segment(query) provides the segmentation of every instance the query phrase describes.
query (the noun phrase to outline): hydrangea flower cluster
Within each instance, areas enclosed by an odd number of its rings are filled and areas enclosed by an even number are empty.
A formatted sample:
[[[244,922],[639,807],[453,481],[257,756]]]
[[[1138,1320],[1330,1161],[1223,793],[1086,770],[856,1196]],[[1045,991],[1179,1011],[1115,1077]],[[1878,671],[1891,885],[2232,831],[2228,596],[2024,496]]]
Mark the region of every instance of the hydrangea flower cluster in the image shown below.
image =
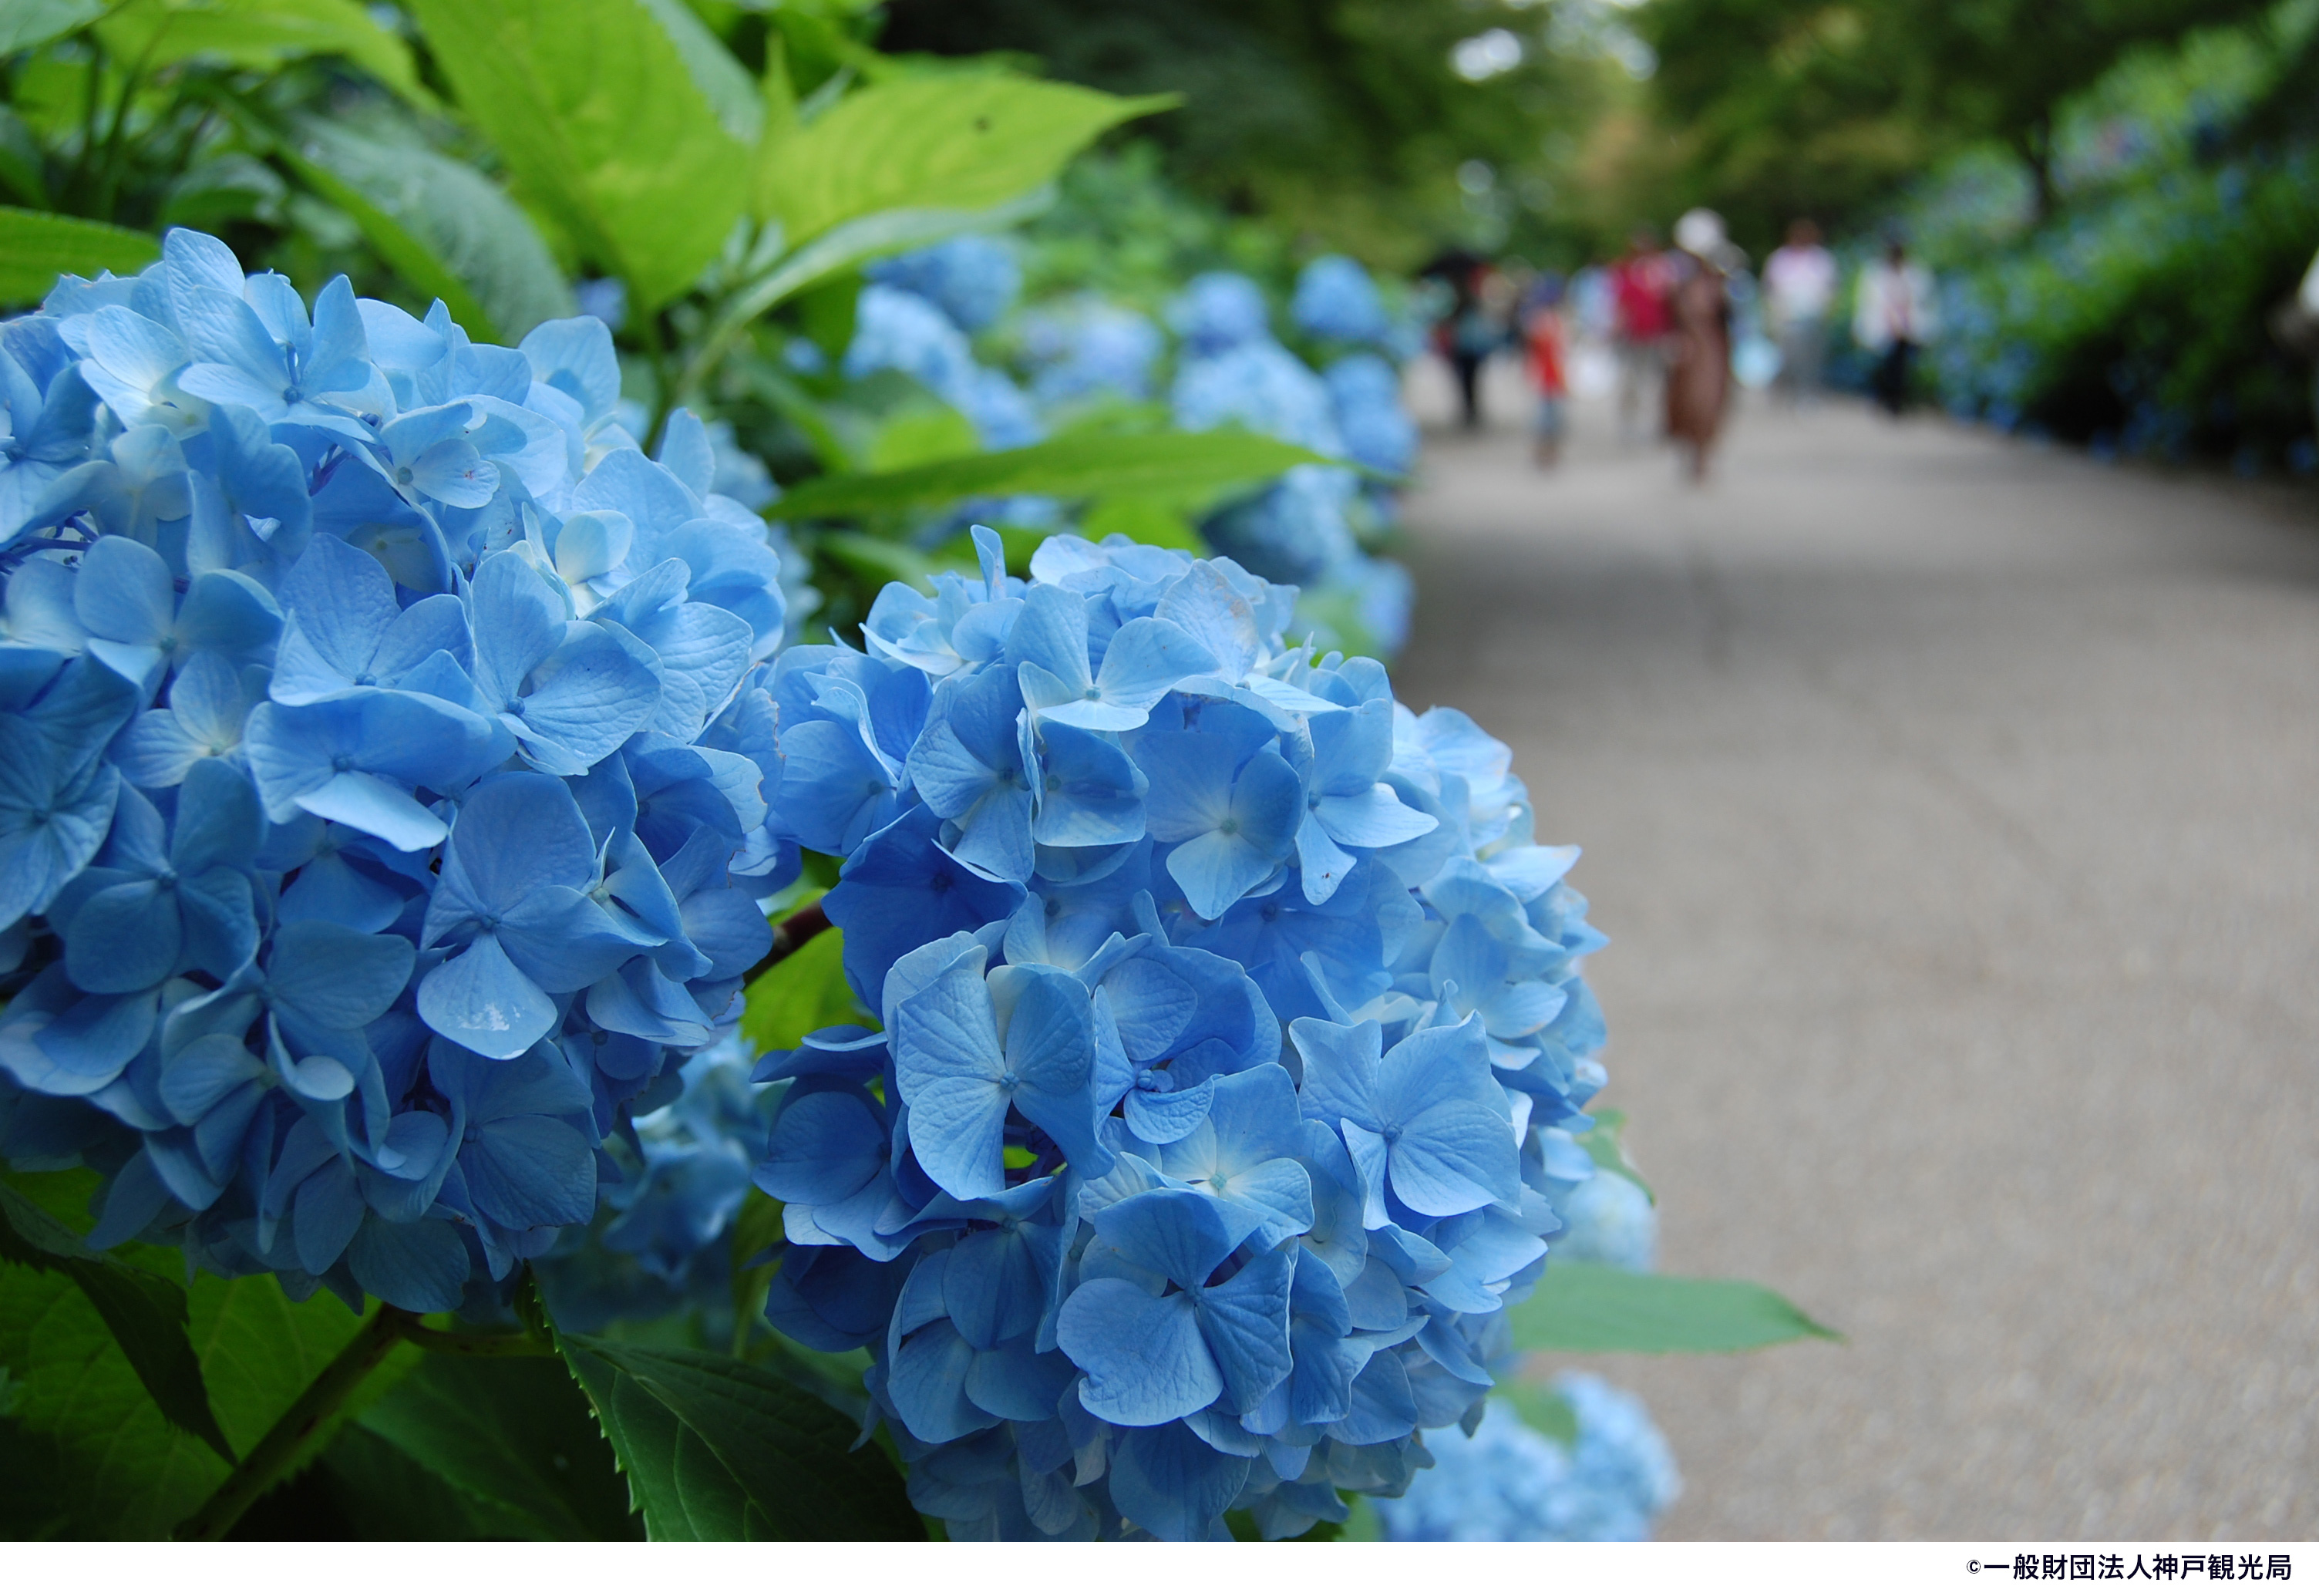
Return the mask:
[[[1601,1169],[1567,1196],[1557,1210],[1568,1229],[1557,1241],[1557,1254],[1566,1260],[1595,1262],[1634,1272],[1647,1273],[1656,1267],[1659,1221],[1649,1195],[1635,1182],[1612,1169]]]
[[[987,235],[966,233],[923,248],[872,263],[865,271],[870,280],[916,294],[935,305],[956,326],[969,334],[982,332],[996,324],[1015,303],[1022,289],[1022,272],[1014,250],[1006,241]]]
[[[707,1041],[771,936],[756,900],[796,874],[797,852],[768,823],[779,766],[767,674],[785,626],[779,537],[725,494],[708,429],[680,411],[651,459],[616,419],[619,372],[609,332],[591,318],[543,323],[515,349],[473,344],[438,302],[424,321],[331,281],[310,309],[282,276],[248,275],[218,239],[179,230],[140,277],[63,282],[39,313],[0,327],[0,362],[12,425],[0,549],[7,572],[0,695],[0,942],[15,991],[0,1030],[0,1153],[55,1167],[81,1159],[107,1175],[93,1246],[150,1236],[221,1276],[274,1271],[295,1296],[322,1286],[420,1311],[449,1310],[594,1213],[603,1138],[679,1084],[670,1064]]]
[[[1170,313],[1187,342],[1170,396],[1176,424],[1188,431],[1237,425],[1396,475],[1414,464],[1415,426],[1401,406],[1395,369],[1376,355],[1364,351],[1343,357],[1324,378],[1271,337],[1260,289],[1243,276],[1215,272],[1196,279]],[[1305,465],[1292,470],[1263,492],[1218,509],[1201,528],[1213,546],[1258,574],[1306,590],[1305,627],[1328,633],[1331,605],[1349,605],[1362,629],[1387,652],[1396,651],[1407,635],[1412,589],[1403,568],[1362,552],[1354,528],[1364,520],[1387,521],[1391,513],[1350,470]]]
[[[1600,1014],[1576,966],[1600,942],[1565,878],[1577,851],[1540,845],[1508,750],[1457,711],[1399,706],[1381,664],[1284,643],[1295,595],[1224,560],[1059,535],[1038,549],[1028,583],[1006,575],[996,537],[977,528],[982,578],[943,577],[936,597],[889,586],[865,625],[866,648],[793,646],[775,664],[785,836],[844,863],[823,906],[843,933],[845,977],[883,1030],[836,1026],[762,1061],[759,1078],[789,1082],[757,1184],[783,1203],[787,1246],[766,1311],[774,1326],[813,1348],[871,1350],[870,1389],[909,1462],[913,1500],[961,1537],[1215,1537],[1236,1505],[1273,1537],[1343,1516],[1340,1491],[1398,1493],[1429,1458],[1421,1433],[1477,1419],[1507,1336],[1502,1310],[1542,1272],[1557,1201],[1591,1173],[1582,1106],[1602,1085]]]
[[[970,420],[983,446],[995,450],[1019,447],[1040,441],[1047,432],[1026,394],[1005,372],[977,360],[967,333],[936,302],[900,287],[874,281],[864,287],[857,302],[855,330],[842,364],[845,376],[858,380],[880,370],[896,370],[912,378]]]
[[[1388,340],[1394,329],[1372,276],[1358,262],[1340,255],[1325,255],[1312,260],[1299,274],[1290,307],[1291,319],[1301,330],[1316,338],[1349,343],[1376,344]]]
[[[1472,1432],[1448,1431],[1433,1444],[1435,1467],[1418,1476],[1403,1497],[1378,1503],[1380,1519],[1389,1539],[1410,1541],[1638,1541],[1649,1538],[1652,1523],[1680,1494],[1681,1482],[1670,1450],[1641,1401],[1592,1375],[1571,1373],[1558,1377],[1552,1386],[1575,1420],[1576,1438],[1570,1444],[1541,1434],[1523,1423],[1507,1402],[1494,1402]]]
[[[1055,407],[1107,395],[1142,401],[1152,392],[1152,372],[1166,347],[1160,329],[1148,318],[1090,294],[1033,310],[1024,317],[1020,331],[1024,355],[1032,373],[1032,392],[1042,407]]]

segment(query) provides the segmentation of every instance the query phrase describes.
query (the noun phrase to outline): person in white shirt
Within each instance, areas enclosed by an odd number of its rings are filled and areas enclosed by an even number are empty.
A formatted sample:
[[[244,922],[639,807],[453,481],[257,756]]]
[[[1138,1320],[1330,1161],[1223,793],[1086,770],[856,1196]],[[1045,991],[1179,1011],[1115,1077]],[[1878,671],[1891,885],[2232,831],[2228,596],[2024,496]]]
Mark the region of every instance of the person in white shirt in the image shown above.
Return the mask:
[[[1837,289],[1838,270],[1834,256],[1822,245],[1818,228],[1809,220],[1799,219],[1790,225],[1784,245],[1772,253],[1765,265],[1763,277],[1769,329],[1781,355],[1774,392],[1794,404],[1817,396],[1827,336],[1827,319]]]
[[[1907,407],[1910,365],[1915,353],[1937,334],[1937,313],[1933,280],[1925,268],[1908,260],[1905,244],[1895,239],[1888,247],[1885,260],[1863,270],[1858,284],[1854,327],[1854,341],[1881,358],[1872,383],[1878,401],[1896,418]]]

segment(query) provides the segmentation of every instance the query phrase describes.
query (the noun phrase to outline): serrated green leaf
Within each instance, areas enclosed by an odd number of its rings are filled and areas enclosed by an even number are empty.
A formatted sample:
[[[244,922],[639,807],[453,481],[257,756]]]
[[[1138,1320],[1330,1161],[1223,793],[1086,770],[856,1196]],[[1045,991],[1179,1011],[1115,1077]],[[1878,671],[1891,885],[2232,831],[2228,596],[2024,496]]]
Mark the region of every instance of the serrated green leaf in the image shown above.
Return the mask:
[[[1265,481],[1297,464],[1340,464],[1295,446],[1241,430],[1210,432],[1078,437],[896,471],[815,478],[789,491],[780,505],[783,519],[797,520],[879,513],[971,497],[1042,494],[1060,499],[1166,496]]]
[[[848,221],[880,212],[930,207],[969,210],[995,205],[1053,180],[1071,157],[1109,128],[1179,103],[1176,95],[1123,98],[1073,86],[997,75],[943,76],[887,81],[848,95],[816,120],[767,143],[759,153],[754,199],[759,216],[781,219],[793,245],[804,243]]]
[[[0,56],[32,50],[85,26],[103,14],[103,0],[11,0],[0,9]]]
[[[362,68],[414,105],[433,111],[438,104],[420,83],[407,43],[379,25],[357,0],[129,0],[107,14],[96,30],[105,47],[118,61],[142,62],[148,71],[186,59],[204,59],[259,71],[274,70],[291,61],[315,56],[339,56]]]
[[[717,252],[744,205],[748,147],[726,129],[671,35],[644,0],[411,0],[411,7],[467,118],[492,140],[519,187],[591,257],[623,277],[640,312],[650,312],[687,290]]]
[[[766,1371],[726,1357],[681,1349],[647,1348],[584,1337],[564,1337],[561,1342],[628,1474],[652,1539],[918,1540],[925,1532],[889,1462],[875,1447],[853,1448],[856,1429],[844,1416]]]
[[[124,275],[132,274],[160,257],[160,244],[149,235],[88,220],[11,207],[0,207],[0,305],[32,304],[46,296],[61,275],[68,273],[91,278],[104,269]]]
[[[133,1371],[165,1418],[176,1428],[205,1443],[230,1464],[236,1458],[211,1410],[202,1370],[187,1334],[189,1317],[185,1291],[175,1282],[87,1250],[71,1229],[17,1191],[0,1185],[0,1256],[12,1263],[61,1274],[79,1287],[112,1332]]]
[[[740,1026],[743,1036],[760,1051],[792,1049],[811,1031],[864,1019],[842,971],[843,933],[834,926],[811,937],[796,951],[758,978],[746,990],[744,1013]]]
[[[1552,1262],[1531,1297],[1508,1310],[1515,1346],[1526,1349],[1589,1352],[1729,1352],[1746,1350],[1806,1338],[1841,1339],[1837,1333],[1815,1321],[1778,1294],[1752,1282],[1634,1273],[1592,1262]]]
[[[644,1528],[631,1511],[615,1458],[568,1367],[548,1358],[471,1359],[433,1355],[359,1420],[356,1425],[490,1509],[494,1520],[537,1539],[640,1539]]]
[[[351,216],[383,258],[420,294],[442,298],[455,319],[478,341],[512,343],[543,320],[575,314],[576,306],[564,275],[522,209],[475,168],[417,144],[371,138],[326,123],[313,123],[283,153],[318,192]]]

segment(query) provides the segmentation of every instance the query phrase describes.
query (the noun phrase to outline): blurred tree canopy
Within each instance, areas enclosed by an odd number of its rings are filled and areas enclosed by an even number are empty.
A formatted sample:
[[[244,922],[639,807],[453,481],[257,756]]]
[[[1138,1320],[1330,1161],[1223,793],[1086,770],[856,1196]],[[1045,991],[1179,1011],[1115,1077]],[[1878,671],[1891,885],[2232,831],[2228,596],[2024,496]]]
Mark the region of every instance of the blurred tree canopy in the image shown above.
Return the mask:
[[[1240,212],[1266,213],[1320,245],[1346,248],[1384,266],[1408,268],[1449,240],[1494,248],[1538,230],[1557,207],[1553,167],[1609,106],[1618,74],[1594,55],[1544,48],[1540,25],[1553,6],[1451,0],[891,0],[880,46],[890,51],[961,55],[999,50],[1033,57],[1050,76],[1116,92],[1182,91],[1186,106],[1138,131],[1163,145],[1173,177]]]
[[[2138,48],[2170,45],[2194,30],[2239,23],[2272,10],[2272,0],[1653,0],[1635,14],[1660,59],[1653,95],[1657,113],[1684,145],[1670,203],[1716,203],[1731,215],[1744,240],[1767,242],[1783,217],[1811,212],[1842,219],[1881,199],[1943,156],[1985,139],[2000,142],[2023,162],[2031,178],[2035,218],[2053,208],[2053,131],[2058,112]]]

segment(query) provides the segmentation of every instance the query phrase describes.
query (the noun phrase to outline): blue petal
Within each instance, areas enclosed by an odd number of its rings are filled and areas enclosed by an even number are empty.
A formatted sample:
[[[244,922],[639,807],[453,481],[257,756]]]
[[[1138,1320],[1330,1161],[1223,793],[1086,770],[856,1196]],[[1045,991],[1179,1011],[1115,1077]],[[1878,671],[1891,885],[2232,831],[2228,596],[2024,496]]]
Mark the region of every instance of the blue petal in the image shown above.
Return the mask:
[[[1065,1303],[1057,1323],[1057,1344],[1086,1375],[1079,1399],[1089,1413],[1118,1424],[1138,1426],[1160,1424],[1206,1407],[1224,1391],[1224,1380],[1200,1331],[1190,1298],[1183,1294],[1156,1298],[1129,1280],[1101,1278],[1084,1282]]]
[[[1251,1465],[1249,1459],[1221,1455],[1181,1424],[1172,1424],[1161,1429],[1135,1431],[1120,1438],[1112,1460],[1108,1486],[1113,1505],[1132,1522],[1162,1540],[1187,1541],[1228,1538],[1222,1519],[1246,1484]]]
[[[425,1219],[397,1224],[374,1214],[368,1217],[347,1249],[347,1263],[358,1285],[393,1305],[416,1313],[448,1312],[460,1307],[470,1267],[468,1252],[454,1225],[441,1220]]]
[[[1260,1253],[1228,1282],[1205,1291],[1198,1301],[1197,1318],[1225,1384],[1225,1395],[1233,1411],[1248,1412],[1288,1374],[1291,1365],[1287,1313],[1294,1264],[1286,1253]]]
[[[596,1195],[595,1161],[586,1136],[569,1123],[545,1116],[527,1114],[499,1117],[472,1133],[458,1159],[474,1204],[490,1218],[514,1228],[584,1223],[593,1213]]]
[[[510,961],[495,935],[481,935],[460,955],[429,973],[419,987],[419,1011],[432,1030],[490,1059],[510,1059],[520,1054],[553,1029],[559,1017],[555,1003]]]

